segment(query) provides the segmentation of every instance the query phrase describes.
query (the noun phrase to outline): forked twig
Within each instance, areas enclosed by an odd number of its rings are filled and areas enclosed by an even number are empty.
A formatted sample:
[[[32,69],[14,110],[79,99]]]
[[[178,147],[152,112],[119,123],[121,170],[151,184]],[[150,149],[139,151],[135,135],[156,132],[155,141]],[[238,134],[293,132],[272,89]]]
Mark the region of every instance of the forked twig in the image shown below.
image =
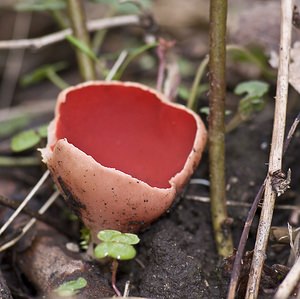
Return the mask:
[[[35,223],[37,220],[36,218],[32,218],[23,228],[21,232],[18,236],[6,243],[0,247],[0,252],[1,252],[11,247],[23,237]],[[52,204],[57,198],[59,195],[60,194],[59,191],[55,191],[50,197],[39,210],[38,212],[39,214],[43,214]]]
[[[273,129],[271,149],[270,153],[268,174],[266,181],[263,204],[261,214],[254,251],[245,298],[248,299],[257,299],[262,271],[265,258],[265,255],[275,202],[276,197],[276,193],[273,189],[272,184],[272,175],[276,170],[281,170],[282,164],[283,149],[286,115],[286,111],[288,91],[288,84],[289,66],[290,54],[291,36],[293,9],[293,0],[281,0],[281,30],[280,41],[279,62],[275,107]]]

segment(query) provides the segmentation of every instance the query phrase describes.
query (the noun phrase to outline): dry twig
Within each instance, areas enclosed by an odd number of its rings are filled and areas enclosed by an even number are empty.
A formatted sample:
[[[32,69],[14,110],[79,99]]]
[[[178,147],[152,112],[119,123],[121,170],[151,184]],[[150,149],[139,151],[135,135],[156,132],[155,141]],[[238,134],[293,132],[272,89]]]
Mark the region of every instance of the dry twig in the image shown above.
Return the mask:
[[[46,180],[50,174],[50,172],[48,169],[43,175],[41,178],[29,193],[24,200],[20,205],[0,229],[0,235],[2,235],[9,226],[19,214],[22,210],[32,198]]]
[[[280,41],[279,64],[277,80],[277,88],[276,95],[274,119],[272,141],[269,162],[269,174],[267,177],[263,205],[258,229],[257,236],[247,289],[245,298],[248,299],[257,298],[258,294],[263,264],[264,264],[266,248],[270,229],[274,206],[276,197],[276,193],[273,189],[272,184],[272,174],[276,171],[281,169],[282,165],[283,146],[285,126],[288,89],[289,62],[290,56],[291,32],[292,24],[293,0],[282,0],[281,5],[281,36]]]
[[[70,28],[52,34],[46,35],[42,37],[30,39],[11,40],[5,41],[0,41],[0,49],[19,49],[26,48],[39,49],[46,46],[62,41],[68,36],[72,34],[72,30]],[[142,21],[140,17],[136,15],[128,15],[124,16],[118,16],[109,18],[105,18],[98,20],[92,20],[87,22],[86,24],[88,31],[92,32],[98,30],[116,27],[122,26],[137,25],[142,25]]]
[[[260,188],[252,204],[245,223],[244,227],[239,243],[237,251],[235,257],[234,264],[232,272],[231,277],[227,299],[234,299],[236,290],[238,283],[244,252],[249,233],[259,202],[262,198],[265,187],[265,181]],[[300,117],[300,112],[295,119],[289,131],[286,139],[284,145],[284,149],[283,154],[285,154],[291,141],[294,134],[299,123]],[[288,205],[275,205],[275,208],[280,209],[286,209],[297,210],[299,207]],[[230,202],[227,202],[227,206],[231,204]]]
[[[273,299],[287,299],[293,291],[297,285],[297,284],[300,279],[300,257],[298,257],[295,263],[279,287]]]

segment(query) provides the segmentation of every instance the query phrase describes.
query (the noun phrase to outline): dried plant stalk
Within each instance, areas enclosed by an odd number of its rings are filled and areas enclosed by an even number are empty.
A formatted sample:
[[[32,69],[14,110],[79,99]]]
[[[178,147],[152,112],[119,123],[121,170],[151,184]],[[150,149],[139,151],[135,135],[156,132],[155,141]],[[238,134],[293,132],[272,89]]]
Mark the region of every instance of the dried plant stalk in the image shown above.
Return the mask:
[[[269,162],[269,174],[266,181],[264,199],[257,235],[253,258],[247,287],[246,298],[247,299],[257,298],[258,294],[261,275],[264,262],[266,249],[269,235],[276,195],[271,183],[272,179],[272,175],[271,174],[282,168],[282,161],[284,137],[286,117],[286,111],[288,91],[288,80],[290,55],[291,33],[292,22],[293,0],[282,0],[281,5],[281,34],[280,41],[279,64],[277,80],[277,86],[275,106],[273,130],[272,141]]]

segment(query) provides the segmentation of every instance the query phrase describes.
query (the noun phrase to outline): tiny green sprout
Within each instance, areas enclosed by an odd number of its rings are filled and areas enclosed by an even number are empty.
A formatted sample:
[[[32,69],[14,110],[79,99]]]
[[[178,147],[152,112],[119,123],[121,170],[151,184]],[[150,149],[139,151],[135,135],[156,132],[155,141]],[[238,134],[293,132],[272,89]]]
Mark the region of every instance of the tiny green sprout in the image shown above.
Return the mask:
[[[80,240],[81,238],[80,245],[81,249],[86,250],[87,250],[91,240],[91,236],[90,231],[87,227],[83,227],[82,229],[81,227],[80,234]]]
[[[19,152],[27,150],[32,148],[38,144],[41,140],[42,138],[46,138],[47,136],[47,130],[48,124],[39,127],[35,129],[26,130],[17,134],[12,138],[11,143],[11,149],[15,152]]]
[[[94,253],[96,258],[101,259],[108,257],[119,260],[129,260],[134,258],[136,254],[136,250],[132,245],[138,244],[140,240],[137,235],[129,233],[122,233],[118,231],[114,230],[104,230],[99,232],[97,236],[102,242],[95,247]]]
[[[53,291],[56,293],[60,296],[63,297],[67,297],[75,295],[82,289],[87,286],[87,282],[84,278],[80,277],[78,279],[69,281],[62,284],[56,289]]]
[[[269,88],[269,84],[259,81],[252,80],[254,81],[249,81],[238,84],[234,90],[235,95],[241,95],[245,94],[243,98],[240,100],[237,111],[230,120],[226,126],[226,133],[227,133],[233,130],[239,125],[243,122],[249,120],[254,113],[262,110],[265,106],[265,102],[264,95],[268,92]]]
[[[137,235],[129,233],[122,233],[118,231],[114,230],[104,230],[99,232],[97,236],[102,242],[96,246],[94,250],[94,254],[96,258],[101,259],[108,257],[112,258],[112,286],[118,297],[122,295],[116,286],[116,274],[118,266],[118,260],[128,260],[133,259],[136,255],[136,249],[132,246],[138,244],[140,240]]]

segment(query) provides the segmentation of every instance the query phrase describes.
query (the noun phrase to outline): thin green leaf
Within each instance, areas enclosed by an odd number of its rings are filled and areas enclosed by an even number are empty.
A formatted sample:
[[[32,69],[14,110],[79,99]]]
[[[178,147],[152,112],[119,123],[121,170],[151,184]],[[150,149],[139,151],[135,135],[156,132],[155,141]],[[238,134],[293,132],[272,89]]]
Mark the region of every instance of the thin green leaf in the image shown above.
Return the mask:
[[[188,100],[190,95],[190,91],[184,86],[180,86],[178,92],[179,96],[183,99],[186,100]],[[209,87],[209,85],[207,84],[200,84],[197,89],[197,98],[201,96],[204,92],[208,91]]]
[[[149,50],[157,46],[159,44],[155,43],[151,43],[153,44],[147,44],[137,48],[130,51],[130,53],[126,59],[113,79],[116,80],[120,80],[120,79],[128,66],[132,61],[140,55]]]
[[[87,55],[93,60],[95,61],[99,61],[98,60],[94,52],[84,43],[72,35],[68,35],[67,37],[66,35],[66,39],[74,46]]]
[[[15,5],[15,9],[19,11],[38,11],[57,10],[61,10],[66,8],[66,4],[64,0],[30,0],[24,1],[24,0]]]
[[[23,87],[25,87],[39,82],[43,80],[48,78],[49,73],[54,72],[58,72],[65,69],[67,67],[67,63],[63,62],[57,62],[59,63],[51,64],[47,64],[42,66],[27,74],[22,77],[20,82]]]
[[[64,297],[76,295],[80,290],[87,286],[87,282],[85,278],[79,277],[78,279],[69,281],[64,283],[54,290],[59,296]]]

